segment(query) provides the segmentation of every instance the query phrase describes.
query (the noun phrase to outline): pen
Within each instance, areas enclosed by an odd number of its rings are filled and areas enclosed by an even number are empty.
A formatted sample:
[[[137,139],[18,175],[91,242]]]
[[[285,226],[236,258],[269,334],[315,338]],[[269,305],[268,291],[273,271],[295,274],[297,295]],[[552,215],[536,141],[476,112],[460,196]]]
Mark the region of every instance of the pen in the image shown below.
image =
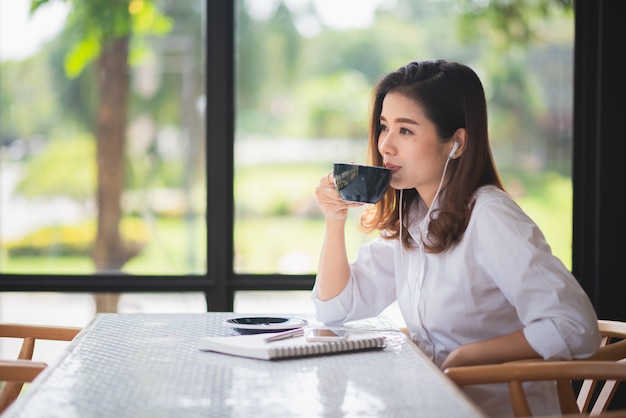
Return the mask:
[[[301,327],[296,329],[290,330],[275,334],[269,337],[265,338],[265,342],[270,342],[277,341],[285,339],[304,335],[304,331]]]

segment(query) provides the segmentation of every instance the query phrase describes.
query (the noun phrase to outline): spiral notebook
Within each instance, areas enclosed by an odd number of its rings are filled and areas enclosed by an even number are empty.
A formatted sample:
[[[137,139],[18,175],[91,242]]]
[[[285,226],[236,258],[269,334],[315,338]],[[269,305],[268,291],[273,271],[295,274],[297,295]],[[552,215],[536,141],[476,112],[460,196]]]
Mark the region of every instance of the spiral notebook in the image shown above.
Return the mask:
[[[378,333],[357,333],[349,334],[347,339],[338,341],[310,342],[303,336],[269,342],[265,341],[270,334],[265,333],[222,337],[202,337],[199,342],[199,349],[203,351],[210,351],[237,356],[268,360],[334,354],[386,348],[386,338]]]

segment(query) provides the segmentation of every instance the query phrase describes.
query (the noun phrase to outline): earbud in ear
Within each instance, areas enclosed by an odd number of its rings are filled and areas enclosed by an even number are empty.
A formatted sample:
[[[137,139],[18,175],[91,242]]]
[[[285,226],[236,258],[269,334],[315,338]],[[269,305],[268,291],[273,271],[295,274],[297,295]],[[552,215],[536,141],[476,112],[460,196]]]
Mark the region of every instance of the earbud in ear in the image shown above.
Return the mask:
[[[456,152],[460,145],[458,141],[455,141],[451,150],[448,156],[448,159],[452,159],[454,156]]]

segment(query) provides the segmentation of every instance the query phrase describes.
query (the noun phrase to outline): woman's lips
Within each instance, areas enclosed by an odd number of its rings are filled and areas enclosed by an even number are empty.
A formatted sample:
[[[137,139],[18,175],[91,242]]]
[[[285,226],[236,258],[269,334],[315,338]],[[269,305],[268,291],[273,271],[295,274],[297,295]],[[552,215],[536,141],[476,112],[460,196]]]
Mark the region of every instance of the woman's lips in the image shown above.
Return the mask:
[[[396,172],[400,169],[400,167],[389,163],[385,163],[385,167],[391,170],[395,173]]]

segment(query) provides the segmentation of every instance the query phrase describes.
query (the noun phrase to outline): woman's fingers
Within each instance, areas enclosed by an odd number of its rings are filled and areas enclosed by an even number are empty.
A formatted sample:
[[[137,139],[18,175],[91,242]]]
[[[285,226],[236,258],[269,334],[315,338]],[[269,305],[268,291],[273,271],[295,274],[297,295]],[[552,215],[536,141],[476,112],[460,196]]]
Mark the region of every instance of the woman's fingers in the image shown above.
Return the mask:
[[[361,203],[347,202],[342,199],[335,187],[332,175],[332,173],[329,173],[320,179],[319,183],[315,190],[318,203],[325,214],[328,220],[345,220],[347,217],[348,209],[352,207],[358,207],[362,205]]]

